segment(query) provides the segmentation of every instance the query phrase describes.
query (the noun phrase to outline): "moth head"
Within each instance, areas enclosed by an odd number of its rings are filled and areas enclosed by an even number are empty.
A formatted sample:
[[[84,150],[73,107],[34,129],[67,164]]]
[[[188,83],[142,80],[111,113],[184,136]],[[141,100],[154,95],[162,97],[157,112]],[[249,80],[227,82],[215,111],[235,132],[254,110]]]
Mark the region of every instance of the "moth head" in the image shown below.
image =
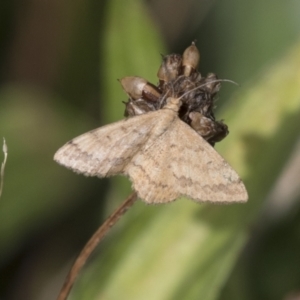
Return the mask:
[[[165,104],[164,108],[172,110],[176,112],[178,112],[182,104],[182,102],[180,98],[170,97],[169,96],[166,100],[166,106]]]

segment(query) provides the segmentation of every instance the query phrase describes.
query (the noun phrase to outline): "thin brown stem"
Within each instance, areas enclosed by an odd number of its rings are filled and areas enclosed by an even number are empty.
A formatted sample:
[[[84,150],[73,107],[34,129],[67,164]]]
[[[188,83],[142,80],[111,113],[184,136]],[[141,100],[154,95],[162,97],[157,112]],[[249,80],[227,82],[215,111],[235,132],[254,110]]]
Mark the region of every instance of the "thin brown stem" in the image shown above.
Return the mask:
[[[0,174],[0,199],[1,197],[3,188],[4,176],[4,171],[7,159],[8,151],[7,145],[5,140],[3,137],[3,148],[2,148],[4,155],[4,159],[1,165]]]
[[[112,227],[120,218],[134,203],[137,199],[137,195],[134,191],[105,221],[93,235],[87,243],[77,258],[65,280],[64,284],[58,296],[57,300],[66,300],[73,285],[75,280],[86,261],[99,243],[101,242],[104,237]]]

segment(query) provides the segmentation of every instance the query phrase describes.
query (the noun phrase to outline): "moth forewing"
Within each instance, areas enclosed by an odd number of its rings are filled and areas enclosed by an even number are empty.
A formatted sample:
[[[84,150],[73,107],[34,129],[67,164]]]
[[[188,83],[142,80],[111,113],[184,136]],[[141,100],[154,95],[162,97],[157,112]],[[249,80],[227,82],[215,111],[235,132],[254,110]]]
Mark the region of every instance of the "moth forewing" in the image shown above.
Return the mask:
[[[148,137],[148,133],[155,124],[152,124],[153,119],[148,113],[101,127],[81,135],[71,140],[57,151],[53,159],[60,164],[78,173],[82,173],[87,176],[96,176],[103,177],[122,174],[124,169],[125,165],[140,148]]]

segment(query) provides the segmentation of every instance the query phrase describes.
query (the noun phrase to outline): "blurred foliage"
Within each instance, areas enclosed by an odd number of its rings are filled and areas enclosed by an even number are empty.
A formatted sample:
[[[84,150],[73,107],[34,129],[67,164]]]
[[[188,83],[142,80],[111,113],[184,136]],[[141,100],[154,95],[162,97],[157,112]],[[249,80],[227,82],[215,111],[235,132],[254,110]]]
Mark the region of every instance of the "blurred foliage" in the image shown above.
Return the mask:
[[[210,71],[216,72],[221,78],[229,78],[239,82],[242,86],[227,102],[225,96],[237,88],[223,83],[217,114],[218,119],[224,118],[231,134],[216,148],[240,174],[248,189],[250,197],[248,204],[231,206],[199,205],[185,198],[168,205],[146,206],[139,200],[110,233],[93,256],[81,274],[72,292],[71,299],[165,299],[240,299],[284,299],[289,293],[300,291],[299,201],[282,198],[282,202],[290,203],[285,217],[270,218],[264,203],[272,200],[268,196],[277,183],[299,139],[300,109],[300,70],[299,19],[296,12],[299,7],[298,1],[243,1],[231,0],[216,2],[208,7],[207,1],[186,1],[185,6],[167,1],[116,1],[79,0],[71,3],[55,1],[50,2],[26,1],[19,6],[4,5],[1,15],[8,13],[1,31],[0,136],[5,136],[9,151],[2,197],[0,201],[0,264],[1,268],[0,299],[55,299],[72,260],[102,221],[130,192],[130,183],[124,178],[105,180],[78,176],[52,162],[53,153],[66,141],[90,129],[122,118],[126,97],[116,79],[129,75],[142,76],[154,83],[161,58],[159,53],[181,52],[197,36],[201,57],[200,71],[204,74]],[[176,26],[176,16],[180,16],[181,31]],[[300,184],[297,175],[290,184]]]

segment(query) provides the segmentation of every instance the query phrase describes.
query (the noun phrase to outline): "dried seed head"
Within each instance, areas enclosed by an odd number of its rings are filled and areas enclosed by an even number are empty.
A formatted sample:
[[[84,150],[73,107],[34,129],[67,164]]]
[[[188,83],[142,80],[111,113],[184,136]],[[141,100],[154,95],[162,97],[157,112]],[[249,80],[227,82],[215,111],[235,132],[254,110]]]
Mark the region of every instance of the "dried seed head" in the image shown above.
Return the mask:
[[[195,45],[194,41],[191,46],[190,46],[184,51],[183,56],[182,66],[183,68],[183,75],[188,76],[189,76],[194,72],[196,71],[200,60],[200,53],[196,46]]]
[[[163,60],[158,72],[159,83],[156,87],[144,79],[139,77],[125,77],[120,81],[125,91],[129,94],[130,98],[126,104],[125,112],[125,116],[130,116],[140,115],[152,111],[159,110],[167,106],[169,97],[174,98],[180,98],[181,102],[178,113],[179,118],[184,122],[191,126],[194,130],[212,145],[216,142],[224,138],[228,133],[228,127],[222,122],[216,121],[214,115],[214,99],[221,86],[221,81],[229,81],[227,80],[219,80],[215,74],[209,73],[206,77],[202,77],[197,68],[200,58],[200,54],[194,42],[184,52],[182,56],[177,54],[166,55]]]
[[[170,54],[172,55],[168,55],[163,58],[163,61],[158,71],[157,75],[161,83],[167,83],[177,78],[179,74],[181,66],[182,61],[182,57],[180,55],[176,54]]]
[[[206,117],[202,114],[198,112],[191,112],[189,115],[189,116],[191,120],[191,127],[195,130],[203,137],[208,137],[210,136],[212,131],[214,131],[213,127],[213,123],[215,123],[210,119]]]
[[[217,142],[219,142],[225,138],[229,133],[228,126],[225,124],[224,124],[222,120],[220,121],[215,121],[214,125],[215,129],[215,134],[214,132],[213,136],[208,139],[208,142],[213,145]]]
[[[132,101],[133,100],[129,100],[126,104],[125,102],[125,114],[124,114],[127,118],[128,116],[130,117],[147,113],[147,112],[156,110],[154,105],[150,102],[146,101],[143,99],[139,99]]]
[[[131,98],[135,100],[141,98],[142,96],[143,90],[147,83],[147,80],[144,79],[140,77],[136,77],[128,76],[130,77],[125,77],[119,80],[124,90]]]
[[[142,98],[153,102],[157,101],[160,97],[161,95],[157,88],[153,85],[143,78],[139,77],[132,77],[128,76],[130,77],[125,77],[119,80],[122,86],[126,93],[130,96],[132,100],[136,100]]]
[[[148,82],[147,83],[144,87],[142,95],[144,99],[153,102],[157,102],[161,95],[157,87],[156,87],[152,84]]]
[[[221,88],[221,84],[218,80],[217,82],[218,78],[217,75],[213,73],[209,73],[206,77],[206,89],[209,93],[213,94],[217,93],[220,89]]]
[[[222,121],[218,122],[206,117],[202,114],[198,112],[192,112],[188,114],[191,121],[190,126],[201,136],[207,140],[207,141],[213,145],[221,140],[226,137],[228,133],[229,133],[228,128]]]

